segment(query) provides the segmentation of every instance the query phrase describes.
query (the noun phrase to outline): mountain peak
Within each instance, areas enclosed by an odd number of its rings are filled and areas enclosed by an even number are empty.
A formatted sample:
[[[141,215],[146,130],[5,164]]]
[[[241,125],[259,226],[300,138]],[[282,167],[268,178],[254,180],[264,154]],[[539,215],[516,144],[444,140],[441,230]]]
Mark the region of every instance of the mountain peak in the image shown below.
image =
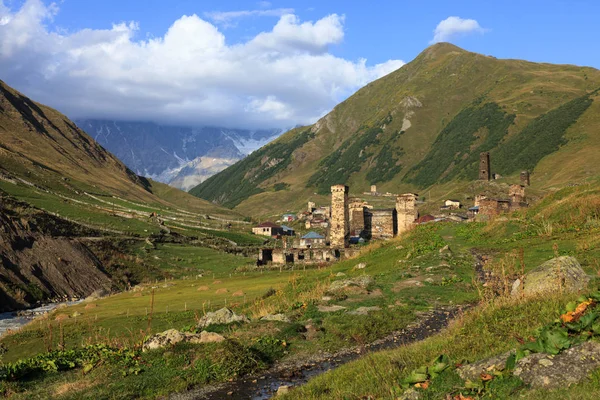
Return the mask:
[[[444,55],[451,53],[455,54],[459,53],[461,54],[469,52],[457,46],[447,42],[441,42],[432,45],[423,50],[420,55],[429,58],[437,58]]]

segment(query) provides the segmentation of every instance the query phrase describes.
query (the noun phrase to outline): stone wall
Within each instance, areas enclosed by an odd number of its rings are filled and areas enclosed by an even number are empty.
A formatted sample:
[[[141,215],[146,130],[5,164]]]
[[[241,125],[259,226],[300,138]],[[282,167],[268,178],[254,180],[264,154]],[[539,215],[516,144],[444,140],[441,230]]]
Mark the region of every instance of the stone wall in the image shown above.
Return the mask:
[[[525,191],[525,186],[519,185],[511,185],[509,189],[509,196],[511,203],[517,204],[524,203],[526,202]]]
[[[387,209],[385,210],[370,210],[371,218],[371,239],[386,239],[393,238],[398,233],[396,209]]]
[[[349,187],[344,185],[335,185],[331,187],[332,197],[331,208],[330,243],[331,247],[343,248],[348,246],[349,234],[349,220],[348,197]]]

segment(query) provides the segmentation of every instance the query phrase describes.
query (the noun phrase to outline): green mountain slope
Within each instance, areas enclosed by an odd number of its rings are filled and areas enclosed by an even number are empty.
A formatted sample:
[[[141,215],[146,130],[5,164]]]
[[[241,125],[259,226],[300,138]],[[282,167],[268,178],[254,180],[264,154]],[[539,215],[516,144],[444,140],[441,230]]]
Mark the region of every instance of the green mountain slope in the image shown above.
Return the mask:
[[[139,177],[131,171],[118,159],[102,147],[66,117],[55,110],[35,102],[0,81],[0,181],[8,181],[69,196],[85,192],[107,196],[116,196],[150,205],[183,207],[193,212],[229,217],[240,218],[236,213],[192,196],[178,190],[165,190],[161,184]]]
[[[194,195],[248,214],[263,215],[297,208],[309,198],[326,202],[330,184],[348,183],[354,193],[365,191],[372,184],[377,184],[380,191],[401,192],[462,183],[476,177],[479,152],[491,151],[493,172],[511,177],[524,168],[533,171],[533,183],[540,188],[562,184],[600,173],[600,168],[592,162],[594,152],[600,150],[600,116],[598,109],[600,71],[586,67],[534,63],[518,60],[502,60],[466,51],[446,42],[429,47],[409,64],[361,89],[312,126],[294,130],[190,191]]]

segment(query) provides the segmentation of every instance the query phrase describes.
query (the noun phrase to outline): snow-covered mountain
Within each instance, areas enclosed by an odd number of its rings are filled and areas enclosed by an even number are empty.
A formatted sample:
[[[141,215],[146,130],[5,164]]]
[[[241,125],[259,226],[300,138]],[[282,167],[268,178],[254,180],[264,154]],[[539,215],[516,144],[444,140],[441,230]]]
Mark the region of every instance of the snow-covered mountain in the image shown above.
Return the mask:
[[[76,120],[77,125],[139,175],[145,176],[171,185],[184,190],[188,190],[266,144],[284,132],[280,129],[256,130],[229,129],[214,127],[188,127],[168,126],[147,122],[129,122],[102,120]]]

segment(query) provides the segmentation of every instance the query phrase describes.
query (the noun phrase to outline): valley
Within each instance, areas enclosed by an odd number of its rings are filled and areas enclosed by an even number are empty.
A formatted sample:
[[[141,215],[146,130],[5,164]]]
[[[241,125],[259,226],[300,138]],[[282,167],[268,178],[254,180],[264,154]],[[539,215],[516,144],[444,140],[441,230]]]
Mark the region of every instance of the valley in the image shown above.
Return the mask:
[[[600,171],[594,161],[598,151],[600,71],[591,68],[501,60],[442,43],[427,48],[414,61],[359,90],[312,126],[297,127],[245,156],[249,139],[261,144],[278,133],[271,131],[233,133],[210,127],[207,132],[149,124],[93,120],[73,122],[57,111],[39,104],[0,81],[0,312],[18,312],[50,303],[65,303],[0,336],[0,395],[12,399],[199,399],[203,398],[374,399],[596,398],[600,390],[600,357]],[[200,158],[213,156],[233,163],[186,193],[157,179],[173,184],[176,173],[206,168]],[[182,144],[199,146],[205,132],[215,142],[190,154],[179,153]],[[145,129],[151,131],[147,146],[126,144],[139,142]]]

